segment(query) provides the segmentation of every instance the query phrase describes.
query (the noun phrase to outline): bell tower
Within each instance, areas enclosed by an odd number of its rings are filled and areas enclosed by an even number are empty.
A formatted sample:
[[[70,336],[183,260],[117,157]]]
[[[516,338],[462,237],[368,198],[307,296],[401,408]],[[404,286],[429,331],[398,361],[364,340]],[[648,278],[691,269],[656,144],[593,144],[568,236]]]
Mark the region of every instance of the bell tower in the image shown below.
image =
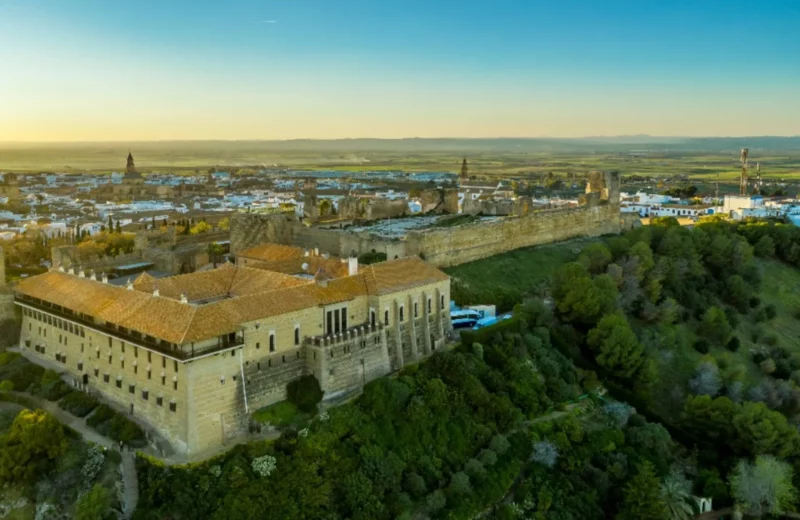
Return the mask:
[[[126,170],[126,174],[134,173],[136,171],[135,168],[134,160],[130,151],[129,152],[127,159]]]

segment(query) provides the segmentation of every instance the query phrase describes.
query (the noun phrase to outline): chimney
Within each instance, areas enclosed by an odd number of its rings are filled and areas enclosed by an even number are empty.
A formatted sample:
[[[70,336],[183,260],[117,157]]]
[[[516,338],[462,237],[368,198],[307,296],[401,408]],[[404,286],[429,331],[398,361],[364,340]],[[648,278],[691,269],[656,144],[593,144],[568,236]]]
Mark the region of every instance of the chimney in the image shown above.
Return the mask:
[[[349,257],[348,260],[348,275],[351,276],[358,274],[358,270],[359,266],[357,257]]]
[[[160,295],[157,283],[154,283],[153,286],[153,296],[155,297],[159,297]]]
[[[184,304],[188,304],[188,299],[185,293],[181,293],[180,298],[180,302]]]
[[[65,272],[64,266],[63,265],[59,265],[58,270],[58,271],[63,273],[64,272]]]
[[[90,278],[91,280],[96,281],[97,279],[96,273],[94,269],[92,269],[90,273]]]
[[[78,276],[81,278],[85,278],[85,273],[83,269],[80,269],[78,273]]]
[[[104,272],[102,273],[101,274],[101,279],[102,283],[108,284],[108,277],[106,273]]]
[[[127,280],[127,290],[134,290],[134,287],[130,277]]]
[[[314,250],[314,256],[319,256],[319,251],[318,247],[315,247]]]
[[[68,274],[72,275],[76,274],[75,273],[74,267],[70,266],[68,270]]]

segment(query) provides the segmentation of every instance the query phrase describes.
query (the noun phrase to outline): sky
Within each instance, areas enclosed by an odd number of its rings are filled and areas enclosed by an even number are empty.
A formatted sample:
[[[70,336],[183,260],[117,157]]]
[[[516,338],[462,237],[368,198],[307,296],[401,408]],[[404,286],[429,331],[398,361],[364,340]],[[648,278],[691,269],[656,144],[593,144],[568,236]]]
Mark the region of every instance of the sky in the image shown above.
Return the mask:
[[[800,135],[800,0],[682,0],[223,0],[0,0],[0,141],[95,141],[102,140],[462,137],[567,137],[645,134],[679,136]]]

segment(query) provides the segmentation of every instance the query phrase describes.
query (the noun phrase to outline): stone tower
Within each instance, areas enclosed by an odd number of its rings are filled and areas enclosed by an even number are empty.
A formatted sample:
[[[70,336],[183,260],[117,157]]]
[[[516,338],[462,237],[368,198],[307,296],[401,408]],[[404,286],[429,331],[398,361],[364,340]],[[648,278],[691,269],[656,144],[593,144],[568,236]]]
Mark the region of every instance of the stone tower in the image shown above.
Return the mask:
[[[134,173],[136,171],[135,167],[134,160],[131,153],[130,154],[130,150],[127,159],[126,170],[126,174]]]
[[[462,162],[462,164],[460,174],[460,179],[465,180],[469,179],[468,172],[468,167],[466,158],[464,158]]]

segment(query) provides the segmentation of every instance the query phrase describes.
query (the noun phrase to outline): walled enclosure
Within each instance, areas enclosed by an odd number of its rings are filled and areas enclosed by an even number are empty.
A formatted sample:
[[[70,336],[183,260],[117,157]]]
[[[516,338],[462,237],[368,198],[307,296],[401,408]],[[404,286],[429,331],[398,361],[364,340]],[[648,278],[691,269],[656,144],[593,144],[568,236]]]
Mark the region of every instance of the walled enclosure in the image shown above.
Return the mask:
[[[390,258],[418,255],[437,267],[447,267],[484,258],[519,248],[565,240],[577,237],[619,233],[625,225],[620,215],[619,196],[619,172],[591,172],[586,192],[579,207],[528,212],[528,206],[521,202],[514,211],[521,216],[509,217],[493,222],[479,222],[450,228],[430,229],[409,232],[405,240],[383,238],[367,233],[352,234],[333,229],[324,229],[306,226],[292,215],[278,215],[236,214],[231,218],[231,251],[236,252],[264,242],[271,242],[308,248],[318,247],[321,251],[340,256],[354,256],[372,251],[383,252]]]

